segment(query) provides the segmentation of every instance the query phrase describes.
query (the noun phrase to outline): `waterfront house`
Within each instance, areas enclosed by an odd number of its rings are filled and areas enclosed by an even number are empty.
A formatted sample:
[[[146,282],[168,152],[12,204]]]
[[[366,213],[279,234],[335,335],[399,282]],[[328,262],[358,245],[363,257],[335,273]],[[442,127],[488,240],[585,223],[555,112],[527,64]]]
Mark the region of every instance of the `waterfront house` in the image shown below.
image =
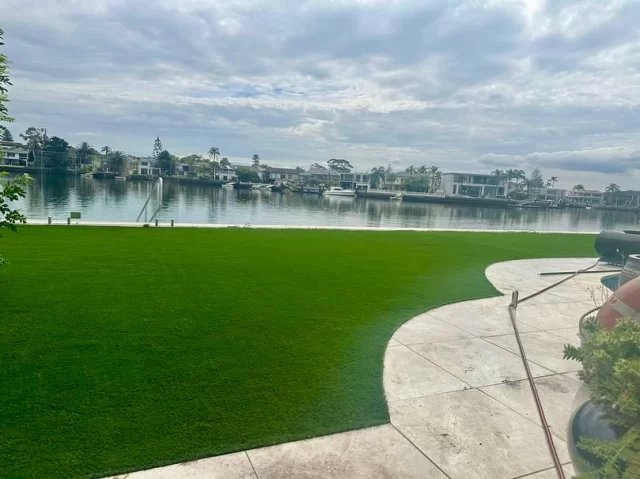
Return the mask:
[[[350,189],[357,192],[365,192],[369,189],[370,181],[370,173],[361,173],[351,172],[349,173],[340,173],[340,186],[345,189]]]
[[[155,167],[153,158],[149,157],[142,158],[138,158],[135,162],[131,162],[132,168],[132,172],[139,175],[150,176],[160,175],[160,171],[159,168]]]
[[[219,165],[215,170],[215,174],[214,179],[220,181],[226,182],[235,180],[237,177],[236,173],[237,167],[232,165],[224,167]]]
[[[298,168],[294,169],[288,168],[277,168],[267,167],[260,170],[260,174],[261,180],[265,183],[273,183],[278,181],[283,182],[298,182],[300,179],[300,174],[302,170]]]
[[[596,190],[571,190],[566,194],[565,200],[569,205],[576,206],[598,206],[602,205],[604,196],[603,192]]]
[[[544,187],[542,188],[530,188],[529,192],[529,196],[534,199],[538,200],[542,200],[551,201],[555,203],[565,200],[569,190],[557,188],[548,188]]]
[[[0,149],[4,153],[3,164],[7,165],[22,166],[27,166],[29,150],[23,144],[16,142],[12,142],[0,141]]]
[[[608,206],[628,208],[640,208],[640,191],[634,190],[626,190],[628,191],[623,191],[607,193],[604,193],[603,199],[603,203]]]
[[[507,181],[506,177],[501,177],[494,175],[467,173],[445,173],[442,177],[442,189],[445,196],[459,196],[476,197],[499,198],[506,198],[506,189]]]
[[[311,168],[307,171],[303,172],[299,174],[300,181],[306,184],[329,184],[336,183],[336,184],[340,182],[340,174],[332,170],[323,169],[319,168]]]

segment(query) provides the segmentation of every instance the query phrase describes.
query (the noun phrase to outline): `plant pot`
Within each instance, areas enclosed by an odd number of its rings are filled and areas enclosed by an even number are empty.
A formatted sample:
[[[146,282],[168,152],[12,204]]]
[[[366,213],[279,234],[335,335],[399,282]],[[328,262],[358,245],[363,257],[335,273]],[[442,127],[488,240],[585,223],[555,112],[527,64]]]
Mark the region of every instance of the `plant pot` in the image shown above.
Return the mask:
[[[589,399],[590,395],[589,389],[584,383],[578,391],[574,400],[574,412],[569,422],[567,442],[570,456],[575,470],[577,474],[584,474],[602,465],[602,461],[592,454],[581,449],[578,445],[581,439],[590,437],[602,441],[611,442],[619,439],[626,432],[618,426],[609,423],[601,406],[597,405]]]

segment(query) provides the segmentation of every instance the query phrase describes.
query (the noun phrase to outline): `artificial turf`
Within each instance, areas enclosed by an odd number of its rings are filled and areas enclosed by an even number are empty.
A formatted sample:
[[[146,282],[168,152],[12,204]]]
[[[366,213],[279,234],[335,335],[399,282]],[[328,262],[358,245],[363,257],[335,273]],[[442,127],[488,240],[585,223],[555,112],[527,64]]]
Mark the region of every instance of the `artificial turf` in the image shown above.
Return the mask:
[[[593,236],[537,234],[371,232],[229,229],[225,230],[73,227],[25,227],[0,239],[0,251],[12,264],[0,277],[0,472],[3,477],[92,477],[118,473],[249,448],[385,423],[389,419],[381,381],[384,348],[396,328],[416,314],[442,304],[499,294],[484,277],[484,269],[494,262],[522,258],[576,256],[594,256]]]

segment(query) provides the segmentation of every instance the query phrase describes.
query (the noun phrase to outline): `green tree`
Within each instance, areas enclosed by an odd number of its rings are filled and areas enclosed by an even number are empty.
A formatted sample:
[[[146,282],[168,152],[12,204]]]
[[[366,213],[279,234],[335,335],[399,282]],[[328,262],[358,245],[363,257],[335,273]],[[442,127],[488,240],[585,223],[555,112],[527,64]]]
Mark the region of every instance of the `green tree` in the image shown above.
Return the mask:
[[[585,189],[584,185],[582,184],[577,184],[573,186],[573,190],[576,191],[584,191]]]
[[[371,169],[370,176],[370,183],[373,188],[379,188],[382,183],[383,187],[386,183],[385,178],[386,180],[386,171],[385,167],[381,166],[379,167],[375,167]]]
[[[47,166],[59,170],[63,170],[67,168],[68,164],[69,144],[64,139],[54,136],[48,140],[47,147]]]
[[[216,161],[220,154],[220,150],[216,147],[211,146],[208,152],[209,157],[210,161],[212,158],[215,162]]]
[[[435,191],[436,189],[436,183],[439,177],[439,167],[435,166],[431,166],[428,170],[428,175],[430,178],[430,191]]]
[[[553,176],[549,179],[549,183],[550,182],[552,187],[555,186],[555,183],[558,182],[558,178],[557,176]]]
[[[417,170],[415,167],[415,166],[412,165],[405,169],[405,172],[409,173],[411,177],[412,176],[417,172]]]
[[[529,187],[536,188],[543,188],[544,186],[544,182],[541,171],[538,167],[535,167],[532,171],[529,180]]]
[[[252,165],[255,167],[259,167],[260,165],[260,158],[258,154],[254,154],[252,157]]]
[[[254,169],[247,167],[238,167],[236,171],[236,176],[240,182],[252,182],[259,183],[260,179],[257,173]]]
[[[605,189],[605,192],[610,193],[615,193],[621,191],[621,190],[620,186],[614,183],[610,183]]]
[[[223,157],[219,163],[220,167],[225,168],[231,167],[230,166],[231,164],[227,157]]]
[[[327,164],[330,170],[335,171],[339,173],[348,173],[354,168],[349,161],[344,159],[339,159],[333,158],[328,160]]]
[[[101,152],[104,153],[103,166],[108,168],[109,164],[109,156],[112,151],[112,149],[107,145],[106,145],[101,148]]]
[[[78,145],[76,151],[79,156],[82,165],[88,164],[89,163],[88,159],[93,149],[92,145],[85,141]]]
[[[426,175],[428,170],[428,169],[425,165],[421,165],[417,170],[418,173],[422,175]]]
[[[313,163],[310,167],[311,168],[325,170],[327,170],[327,168],[325,165],[315,162],[317,163]]]
[[[24,134],[20,134],[20,136],[26,143],[27,148],[31,150],[37,151],[41,151],[47,148],[47,146],[49,139],[47,135],[47,130],[44,128],[28,127]]]
[[[422,192],[426,193],[430,191],[429,188],[429,178],[424,175],[419,175],[421,176],[410,177],[406,183],[405,182],[405,187],[406,191],[415,192]]]
[[[12,134],[9,129],[5,128],[4,127],[4,131],[2,133],[2,140],[8,142],[14,142]]]
[[[8,88],[11,84],[9,74],[9,60],[4,54],[0,53],[0,122],[14,122],[13,118],[9,116],[7,106],[8,100]],[[0,46],[4,46],[4,31],[0,28]],[[4,135],[6,128],[0,123],[0,133]],[[2,152],[0,152],[0,160],[2,157]]]
[[[29,150],[28,157],[28,163],[30,164],[34,164],[35,162],[35,156],[33,150]]]
[[[26,223],[26,217],[17,210],[12,208],[10,203],[26,196],[25,188],[33,183],[33,179],[28,175],[25,174],[17,177],[12,180],[3,179],[8,177],[8,173],[0,172],[0,230],[6,228],[12,231],[16,231],[17,225]],[[7,260],[0,255],[0,267],[7,265]]]
[[[126,156],[123,151],[118,150],[111,152],[108,160],[111,171],[118,174],[126,172],[127,162]]]
[[[160,152],[164,151],[162,143],[159,137],[158,136],[154,142],[152,156],[155,162],[157,162],[159,158]]]
[[[173,170],[173,159],[171,154],[166,150],[162,150],[159,154],[156,161],[156,165],[160,170],[161,174],[171,174]]]

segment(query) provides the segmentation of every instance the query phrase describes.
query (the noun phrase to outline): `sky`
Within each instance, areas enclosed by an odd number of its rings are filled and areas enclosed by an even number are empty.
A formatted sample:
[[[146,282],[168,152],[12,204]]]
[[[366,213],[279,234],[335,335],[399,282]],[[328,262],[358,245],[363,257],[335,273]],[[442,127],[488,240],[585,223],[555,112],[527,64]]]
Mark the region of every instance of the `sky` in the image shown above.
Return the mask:
[[[346,158],[360,171],[385,164],[399,171],[411,165],[438,165],[443,171],[490,172],[497,168],[541,169],[544,177],[557,176],[563,188],[579,183],[600,190],[613,181],[623,187],[640,189],[640,3],[621,0],[531,0],[511,1],[485,0],[242,0],[90,0],[3,0],[0,4],[0,28],[6,30],[4,52],[12,61],[9,111],[17,122],[9,127],[15,136],[30,126],[43,127],[75,144],[86,140],[98,148],[105,145],[136,155],[150,155],[156,135],[174,155],[203,154],[213,145],[233,161],[248,163],[255,152],[270,166],[307,166],[333,158]]]

